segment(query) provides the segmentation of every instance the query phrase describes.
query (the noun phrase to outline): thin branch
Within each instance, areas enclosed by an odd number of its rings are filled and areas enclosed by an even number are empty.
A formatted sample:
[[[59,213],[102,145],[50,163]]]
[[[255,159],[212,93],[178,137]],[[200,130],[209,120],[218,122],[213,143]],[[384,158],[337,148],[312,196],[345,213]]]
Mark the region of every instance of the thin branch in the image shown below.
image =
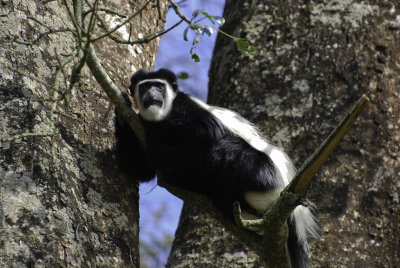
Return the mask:
[[[165,22],[165,17],[164,19],[161,13],[161,7],[160,0],[156,0],[156,5],[158,13],[158,19],[164,22]]]
[[[116,31],[127,23],[131,21],[130,20],[141,13],[147,6],[151,1],[152,0],[149,0],[136,12],[130,16],[124,21],[116,26],[111,30],[102,35],[99,36],[93,39],[90,39],[90,42],[95,42],[105,37],[109,36],[114,32]]]
[[[85,12],[84,13],[83,15],[84,17],[88,15],[88,14],[100,12],[105,12],[105,13],[118,16],[122,18],[126,18],[127,16],[127,15],[120,13],[110,9],[104,8],[92,8],[91,6],[91,9]]]
[[[1,141],[4,142],[9,142],[14,141],[27,137],[46,137],[54,135],[54,133],[53,132],[45,133],[38,133],[26,132],[24,133],[18,134],[8,138],[1,138]]]
[[[62,61],[59,54],[58,55],[57,49],[58,48],[54,47],[54,51],[58,65],[59,66],[63,65],[62,64]],[[61,69],[64,79],[64,83],[66,83],[67,79],[67,76],[65,72],[64,66],[63,66],[59,69]]]
[[[50,88],[50,87],[47,83],[40,79],[36,77],[22,71],[18,69],[8,66],[6,68],[19,74],[22,76],[28,77],[30,79],[43,85],[48,88]]]
[[[192,22],[192,20],[186,17],[181,11],[179,7],[173,0],[169,0],[170,3],[176,14],[182,19],[189,24],[193,23]]]
[[[55,111],[55,113],[67,118],[71,119],[72,120],[77,121],[78,119],[78,118],[71,115],[65,113],[65,112],[58,110],[59,111]]]
[[[52,28],[39,20],[34,17],[30,17],[30,16],[26,18],[35,22],[41,26],[44,27],[50,31],[52,30]]]
[[[175,28],[183,22],[182,18],[180,21],[173,25],[169,28],[165,30],[157,32],[157,33],[149,35],[143,38],[132,41],[129,40],[130,38],[127,40],[122,40],[112,35],[109,36],[110,39],[119,44],[133,45],[138,44],[143,44],[148,43],[153,40],[160,36],[161,36],[167,33]]]
[[[165,30],[159,31],[155,33],[149,35],[143,38],[132,41],[130,41],[131,37],[131,24],[130,27],[129,36],[128,40],[123,40],[116,37],[111,34],[108,37],[115,42],[119,44],[131,45],[148,43],[156,38],[165,34],[172,30],[178,26],[183,22],[182,18],[180,21],[173,25],[169,28]],[[105,30],[106,30],[106,23],[99,17],[97,17],[98,21],[100,22],[100,26]],[[94,40],[90,40],[91,43]]]
[[[99,58],[98,58],[92,45],[90,43],[87,49],[87,58],[86,62],[92,74],[110,99],[118,110],[118,111],[128,123],[137,136],[144,148],[144,135],[142,127],[140,122],[136,114],[131,108],[127,106],[123,97],[120,91],[108,75],[106,71],[101,64]]]
[[[69,102],[69,96],[75,84],[79,81],[81,77],[81,73],[82,69],[86,62],[87,54],[87,47],[89,43],[86,43],[85,46],[84,50],[80,49],[77,54],[78,60],[74,65],[72,69],[71,74],[70,83],[68,88],[63,94],[64,98],[68,104]]]
[[[70,9],[66,0],[62,0],[63,3],[72,22],[73,22],[75,29],[77,37],[78,35],[78,40],[82,40],[82,34],[83,30],[80,26],[80,24],[76,21],[75,17]]]
[[[54,30],[52,29],[50,30],[39,34],[35,39],[31,40],[23,41],[25,40],[19,40],[17,36],[12,37],[10,36],[6,36],[5,39],[1,40],[0,43],[15,43],[28,46],[32,46],[36,44],[40,39],[51,34],[54,34],[64,32],[69,32],[73,33],[74,32],[70,29],[68,28],[64,28],[62,29],[58,29]]]
[[[88,14],[93,13],[98,14],[99,11],[104,12],[108,14],[114,15],[118,16],[122,18],[126,18],[128,16],[125,14],[123,14],[113,10],[102,7],[95,7],[95,5],[92,6],[90,2],[87,0],[85,0],[86,3],[90,9],[89,10],[84,12],[83,15],[83,17],[87,16]]]
[[[94,30],[96,19],[98,16],[97,12],[93,12],[91,15],[89,22],[87,33],[88,35],[88,39],[90,39],[90,37],[92,34]],[[98,7],[99,1],[97,0],[95,0],[95,2],[93,8],[95,11]]]

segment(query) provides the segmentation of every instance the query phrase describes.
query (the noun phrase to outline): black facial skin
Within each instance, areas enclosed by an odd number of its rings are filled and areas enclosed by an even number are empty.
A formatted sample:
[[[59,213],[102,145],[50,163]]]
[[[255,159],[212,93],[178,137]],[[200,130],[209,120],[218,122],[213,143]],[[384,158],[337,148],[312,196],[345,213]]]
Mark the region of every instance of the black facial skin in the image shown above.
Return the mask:
[[[139,91],[139,97],[144,108],[147,109],[152,105],[155,105],[159,107],[162,107],[164,102],[166,92],[166,88],[164,83],[158,82],[149,82],[141,84],[140,84],[138,89]]]

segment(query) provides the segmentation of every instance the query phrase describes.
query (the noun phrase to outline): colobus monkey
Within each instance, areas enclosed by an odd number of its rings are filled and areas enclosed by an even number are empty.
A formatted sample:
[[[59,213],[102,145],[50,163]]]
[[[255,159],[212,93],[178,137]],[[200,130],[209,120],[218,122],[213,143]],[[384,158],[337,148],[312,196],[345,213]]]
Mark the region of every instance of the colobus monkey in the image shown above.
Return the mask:
[[[155,170],[159,170],[169,184],[175,185],[191,191],[206,194],[226,214],[233,218],[233,203],[238,200],[241,204],[243,217],[249,219],[259,218],[279,196],[280,192],[289,182],[295,174],[295,169],[285,153],[262,137],[255,127],[239,115],[227,109],[208,105],[201,101],[179,91],[176,77],[170,70],[164,69],[149,73],[143,69],[136,72],[131,78],[130,93],[134,98],[144,130],[146,143],[146,153],[141,147],[134,133],[122,119],[117,119],[117,139],[119,151],[119,158],[125,168],[142,182],[152,180],[155,175]],[[317,224],[309,208],[298,205],[288,222],[290,231],[288,245],[293,267],[309,267],[307,237],[317,235]]]

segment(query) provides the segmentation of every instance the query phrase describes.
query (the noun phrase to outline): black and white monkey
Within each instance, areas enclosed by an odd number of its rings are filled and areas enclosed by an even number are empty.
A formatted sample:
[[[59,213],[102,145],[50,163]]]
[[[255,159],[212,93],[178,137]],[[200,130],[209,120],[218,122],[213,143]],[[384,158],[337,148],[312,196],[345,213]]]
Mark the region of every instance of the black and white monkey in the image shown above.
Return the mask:
[[[262,137],[255,127],[239,115],[229,110],[209,105],[178,90],[177,77],[170,71],[164,68],[154,72],[148,72],[142,69],[136,72],[131,79],[130,92],[134,99],[145,134],[146,153],[141,147],[134,133],[121,118],[117,119],[116,130],[119,159],[123,167],[140,181],[150,181],[155,177],[155,170],[159,170],[167,182],[191,191],[205,194],[211,198],[218,207],[228,215],[233,217],[233,203],[238,200],[241,204],[243,217],[247,219],[260,218],[270,205],[278,198],[281,191],[289,182],[295,174],[295,169],[285,153]],[[288,222],[289,226],[289,236],[288,245],[293,267],[309,267],[307,238],[311,236],[317,236],[318,226],[309,207],[297,206]]]

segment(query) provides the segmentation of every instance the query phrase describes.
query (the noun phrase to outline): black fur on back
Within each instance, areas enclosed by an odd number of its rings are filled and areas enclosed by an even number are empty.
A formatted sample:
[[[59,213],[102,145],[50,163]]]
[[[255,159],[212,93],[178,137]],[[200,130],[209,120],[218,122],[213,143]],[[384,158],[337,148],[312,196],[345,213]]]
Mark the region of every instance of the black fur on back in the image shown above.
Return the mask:
[[[243,202],[243,193],[247,191],[262,191],[275,188],[273,181],[277,173],[269,156],[253,148],[245,141],[228,130],[210,113],[199,106],[184,93],[178,92],[173,104],[173,108],[170,114],[164,120],[157,122],[151,122],[141,119],[145,132],[147,149],[151,166],[161,171],[168,183],[190,190],[206,194],[231,217],[233,213],[231,209],[234,200]]]
[[[134,96],[134,91],[136,86],[140,81],[150,79],[163,79],[167,81],[172,87],[174,91],[178,91],[178,86],[177,79],[174,73],[167,69],[160,69],[157,71],[153,72],[149,72],[144,69],[141,69],[134,73],[134,74],[131,78],[131,84],[129,88],[130,90],[131,95]]]

